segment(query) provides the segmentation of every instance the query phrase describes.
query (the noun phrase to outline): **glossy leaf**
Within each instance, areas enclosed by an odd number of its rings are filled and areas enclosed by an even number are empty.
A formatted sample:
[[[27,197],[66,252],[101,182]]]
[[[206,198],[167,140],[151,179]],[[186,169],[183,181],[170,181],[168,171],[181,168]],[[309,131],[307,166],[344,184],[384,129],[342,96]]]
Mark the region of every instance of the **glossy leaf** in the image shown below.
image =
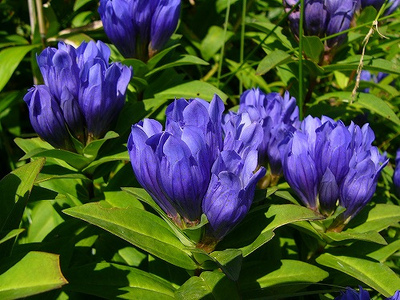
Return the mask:
[[[165,90],[155,95],[156,98],[171,99],[175,99],[179,94],[179,97],[188,99],[193,98],[199,98],[204,99],[210,101],[213,97],[215,93],[225,101],[229,97],[224,93],[218,89],[214,86],[206,82],[200,81],[195,80],[181,84]]]
[[[364,108],[370,110],[370,111],[379,115],[393,122],[397,125],[400,125],[400,120],[390,107],[389,107],[387,103],[381,99],[371,94],[363,93],[358,93],[355,101],[353,105],[360,108]],[[325,94],[317,99],[318,101],[327,100],[334,98],[341,100],[345,102],[351,102],[352,97],[351,96],[351,92],[337,92]]]
[[[83,220],[106,230],[117,236],[150,253],[175,265],[186,269],[193,270],[197,268],[189,253],[170,228],[163,220],[149,212],[134,207],[122,208],[110,208],[104,207],[99,203],[90,203],[84,205],[67,209],[63,211],[67,214]]]
[[[329,273],[313,265],[301,261],[284,259],[276,263],[254,262],[246,266],[241,275],[240,280],[240,286],[243,294],[253,293],[258,296],[264,296],[271,295],[275,296],[282,295],[287,295],[291,292],[300,290],[313,283],[319,282],[328,277]]]
[[[207,65],[209,64],[205,61],[195,56],[189,55],[182,55],[182,56],[177,59],[177,60],[164,64],[161,66],[153,69],[145,75],[148,76],[165,69],[186,65]]]
[[[381,72],[395,74],[400,74],[400,65],[397,64],[385,59],[372,57],[372,56],[365,55],[363,59],[363,68],[364,70]],[[345,60],[342,61],[336,64],[332,64],[324,67],[326,72],[330,72],[336,70],[343,70],[356,71],[358,67],[360,61],[361,55],[354,55],[356,56],[351,56]]]
[[[292,61],[291,55],[279,49],[272,52],[263,58],[257,68],[256,73],[258,75],[262,75],[266,73],[272,69],[280,65],[287,64],[287,63]]]
[[[320,39],[316,36],[304,36],[303,39],[303,50],[306,56],[315,62],[318,63],[320,60],[324,50],[324,46]]]
[[[27,45],[23,46],[10,47],[0,51],[0,91],[2,90],[9,80],[17,67],[22,60],[28,52],[38,47],[36,45]]]
[[[26,230],[22,228],[20,229],[15,229],[8,232],[9,233],[4,234],[4,232],[0,232],[0,236],[4,237],[0,240],[0,244],[1,244],[17,236],[21,233],[25,231]]]
[[[334,255],[325,252],[316,259],[317,263],[337,270],[353,277],[363,282],[387,297],[392,296],[400,286],[400,279],[397,274],[392,271],[389,267],[384,264],[375,261],[353,257]]]
[[[69,282],[67,282],[60,270],[59,261],[59,256],[55,254],[40,252],[30,252],[6,271],[0,275],[0,299],[13,299],[26,297],[59,288]]]
[[[231,281],[223,274],[217,271],[213,272],[206,271],[201,273],[199,277],[195,276],[192,277],[187,281],[177,290],[175,294],[175,298],[181,300],[213,299],[217,300],[230,299],[230,300],[241,299],[237,291],[235,284]]]

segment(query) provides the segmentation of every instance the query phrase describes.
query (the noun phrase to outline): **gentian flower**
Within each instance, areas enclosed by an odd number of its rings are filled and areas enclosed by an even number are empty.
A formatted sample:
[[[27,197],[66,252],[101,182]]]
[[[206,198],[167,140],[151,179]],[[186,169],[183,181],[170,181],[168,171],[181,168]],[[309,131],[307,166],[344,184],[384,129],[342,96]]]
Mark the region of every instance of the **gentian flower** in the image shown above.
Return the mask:
[[[399,198],[400,196],[400,148],[399,148],[396,153],[395,166],[394,172],[393,175],[393,182],[395,189],[396,194]]]
[[[353,289],[349,288],[347,288],[345,292],[341,292],[341,295],[340,295],[334,299],[337,300],[370,300],[370,296],[369,293],[360,286],[359,287],[359,293]],[[386,298],[386,300],[400,300],[400,292],[398,289],[392,297]]]
[[[345,292],[341,292],[341,293],[342,294],[335,298],[335,300],[370,300],[370,296],[368,292],[369,291],[364,290],[360,285],[359,287],[359,293],[356,291],[350,288],[347,288]]]
[[[110,49],[100,41],[96,43],[92,42],[84,42],[76,49],[69,45],[60,42],[57,48],[47,48],[36,58],[44,80],[44,85],[40,85],[33,88],[25,95],[24,99],[30,110],[30,119],[33,127],[40,136],[55,147],[70,150],[74,149],[70,134],[84,144],[88,144],[91,140],[101,138],[110,129],[111,125],[115,121],[125,102],[125,95],[132,73],[131,69],[118,63],[109,64]]]
[[[224,107],[221,99],[216,96],[210,104],[203,100],[197,99],[189,101],[182,99],[175,100],[167,109],[167,120],[164,132],[161,124],[154,120],[145,120],[133,126],[128,142],[128,149],[133,169],[139,183],[147,190],[154,200],[179,227],[191,226],[199,222],[202,212],[201,206],[211,178],[211,167],[219,153],[218,147],[222,145],[222,137],[221,120]]]
[[[380,72],[377,74],[372,74],[368,71],[367,70],[363,70],[361,71],[360,80],[363,81],[372,82],[376,83],[376,84],[380,82],[388,76],[390,75],[387,73]],[[366,89],[362,90],[363,92],[368,93],[370,92],[370,88],[364,88]],[[391,83],[389,84],[394,85],[394,81]]]
[[[343,31],[349,29],[351,21],[355,12],[358,0],[348,0],[344,1],[340,0],[305,0],[304,15],[304,35],[323,37],[332,35]],[[289,16],[288,18],[292,32],[298,38],[299,33],[300,7],[298,6]],[[346,36],[347,35],[344,34],[328,39],[326,43],[326,48],[330,49],[341,44]],[[284,7],[286,12],[288,12],[300,1],[292,0],[283,0]]]
[[[180,0],[100,0],[99,13],[104,26],[104,30],[110,40],[118,49],[125,58],[137,58],[146,61],[163,48],[175,30],[177,26],[179,18],[181,2]]]
[[[285,177],[289,184],[306,206],[325,215],[329,216],[335,211],[337,203],[346,209],[342,216],[343,226],[363,208],[370,200],[375,192],[377,181],[381,171],[388,161],[383,159],[377,148],[371,145],[375,138],[373,131],[367,124],[361,128],[353,123],[346,127],[341,121],[337,122],[327,117],[313,118],[309,116],[301,123],[301,128],[288,137],[286,141],[281,144],[282,163]]]
[[[292,97],[286,91],[283,97],[277,93],[264,94],[260,89],[252,89],[244,92],[241,96],[238,114],[246,114],[251,119],[248,121],[256,122],[261,125],[263,132],[263,139],[258,149],[260,165],[269,166],[270,173],[276,183],[282,172],[281,156],[279,150],[279,146],[288,133],[292,132],[300,126],[299,115],[299,110],[296,104],[296,99]]]
[[[223,150],[213,165],[211,181],[206,194],[203,200],[203,210],[207,217],[209,222],[209,229],[208,234],[217,241],[221,240],[230,231],[245,217],[252,203],[257,182],[265,175],[265,168],[260,168],[255,172],[258,163],[257,158],[258,155],[256,150],[251,150],[242,156],[233,150]]]
[[[385,0],[360,0],[361,8],[364,8],[368,6],[373,6],[378,12],[382,6],[385,2]],[[384,15],[389,15],[393,13],[399,6],[400,4],[400,0],[389,0],[388,3],[387,9],[385,10]]]

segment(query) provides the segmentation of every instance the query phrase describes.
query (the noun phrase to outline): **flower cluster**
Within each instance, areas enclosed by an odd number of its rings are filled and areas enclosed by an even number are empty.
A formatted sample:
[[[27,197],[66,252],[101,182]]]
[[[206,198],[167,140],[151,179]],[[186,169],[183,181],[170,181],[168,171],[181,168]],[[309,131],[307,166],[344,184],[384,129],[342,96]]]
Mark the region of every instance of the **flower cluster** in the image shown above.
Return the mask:
[[[327,37],[331,35],[339,33],[345,30],[349,29],[352,20],[357,7],[358,0],[304,0],[304,34],[310,36]],[[300,6],[298,5],[288,16],[290,26],[294,35],[298,37],[299,33],[300,11]],[[328,39],[325,46],[329,49],[341,44],[347,35],[343,34]],[[283,0],[286,13],[292,10],[294,6],[298,4],[299,0]]]
[[[360,286],[359,289],[359,293],[353,289],[349,288],[347,288],[345,292],[341,292],[341,295],[335,298],[335,300],[369,300],[371,299],[369,293]],[[394,295],[385,299],[386,300],[400,300],[400,290],[397,290]]]
[[[286,145],[281,145],[283,169],[285,178],[304,204],[308,207],[325,215],[330,215],[335,211],[337,204],[347,209],[342,216],[342,227],[367,204],[374,194],[378,178],[381,171],[388,161],[381,155],[376,147],[371,145],[375,137],[373,132],[367,123],[361,128],[353,123],[346,127],[341,121],[336,122],[328,117],[316,118],[309,116],[302,122],[300,130],[295,131],[288,139]]]
[[[118,116],[124,104],[126,90],[132,75],[131,69],[118,63],[109,64],[110,49],[100,41],[96,42],[82,43],[77,49],[62,42],[58,43],[58,49],[49,47],[37,56],[37,61],[44,80],[44,85],[35,86],[29,90],[24,99],[28,106],[31,123],[35,131],[45,140],[55,147],[70,150],[75,150],[71,136],[75,138],[84,144],[104,136]]]
[[[222,100],[216,95],[210,103],[200,99],[194,99],[190,100],[178,99],[168,106],[166,113],[166,122],[164,131],[159,121],[146,119],[132,126],[131,132],[128,142],[128,148],[134,173],[140,184],[146,189],[156,202],[178,226],[183,228],[199,223],[202,212],[207,216],[209,223],[208,235],[216,241],[220,240],[239,222],[243,219],[250,207],[253,199],[256,183],[265,173],[264,167],[257,170],[258,162],[257,148],[262,139],[262,133],[261,126],[256,122],[250,122],[247,129],[236,128],[244,134],[239,133],[230,138],[223,139],[224,132],[222,122],[224,107]],[[257,142],[247,143],[251,138],[253,132],[258,132]]]
[[[146,61],[156,53],[162,49],[175,30],[179,20],[181,0],[139,0],[135,1],[125,0],[100,0],[99,13],[104,26],[104,30],[111,41],[118,49],[125,58],[137,58]]]

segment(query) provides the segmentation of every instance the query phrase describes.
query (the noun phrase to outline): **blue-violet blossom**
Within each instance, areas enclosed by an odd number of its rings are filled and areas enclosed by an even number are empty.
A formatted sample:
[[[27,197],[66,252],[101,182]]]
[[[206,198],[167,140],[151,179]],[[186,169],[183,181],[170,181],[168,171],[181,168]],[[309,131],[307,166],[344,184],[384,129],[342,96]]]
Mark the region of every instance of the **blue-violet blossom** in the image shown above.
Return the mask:
[[[278,147],[288,134],[294,131],[300,126],[299,115],[299,110],[296,104],[296,98],[290,97],[289,92],[286,91],[283,97],[277,93],[264,94],[259,88],[247,90],[240,96],[240,104],[238,114],[246,114],[250,118],[249,122],[256,122],[260,124],[262,128],[263,134],[262,142],[258,148],[259,158],[259,165],[269,166],[271,178],[275,178],[272,183],[278,179],[282,172],[281,154]]]
[[[317,36],[323,38],[323,37],[333,35],[348,29],[357,7],[357,0],[305,0],[304,15],[304,34],[310,36]],[[299,33],[300,11],[300,6],[298,6],[289,14],[288,18],[292,32],[298,38]],[[338,36],[328,39],[325,46],[329,49],[341,44],[347,35],[343,34]],[[288,12],[300,1],[297,0],[283,0],[285,11]]]
[[[199,222],[202,211],[201,207],[203,198],[207,190],[211,177],[211,167],[222,149],[222,133],[221,122],[224,105],[219,97],[215,96],[211,103],[198,99],[187,101],[183,99],[178,99],[168,106],[166,113],[167,118],[165,130],[162,130],[162,126],[158,121],[146,119],[133,126],[128,141],[128,149],[133,169],[137,179],[157,203],[178,226],[183,227],[194,225]]]
[[[355,290],[351,288],[347,288],[346,291],[341,292],[341,294],[334,299],[337,300],[369,300],[371,299],[369,293],[360,286],[359,287],[359,293]],[[394,295],[385,299],[386,300],[400,300],[400,290],[396,291]]]
[[[385,2],[385,0],[358,0],[360,1],[359,5],[360,5],[362,9],[368,6],[372,6],[378,11],[380,10],[382,6]],[[400,0],[389,0],[387,6],[386,11],[385,9],[384,15],[389,15],[393,13],[400,5]]]
[[[127,87],[132,75],[131,69],[118,63],[109,64],[110,49],[99,40],[96,44],[92,41],[88,43],[84,42],[76,49],[62,42],[58,43],[58,48],[47,48],[36,58],[44,80],[44,85],[33,86],[23,98],[29,107],[29,116],[34,130],[45,140],[55,147],[74,151],[73,143],[70,134],[84,144],[104,136],[118,116],[124,104]]]
[[[381,171],[388,161],[383,159],[377,148],[371,145],[375,138],[373,131],[367,123],[361,128],[353,123],[346,127],[341,121],[336,121],[324,116],[320,119],[309,116],[301,123],[301,128],[288,137],[286,143],[281,144],[282,160],[284,175],[289,184],[306,206],[325,215],[330,215],[335,211],[337,204],[347,209],[342,216],[343,226],[369,202],[375,192],[377,181]]]
[[[396,195],[399,197],[400,197],[400,148],[399,148],[396,153],[395,166],[394,172],[393,175],[393,182],[395,190]]]
[[[104,30],[110,40],[118,49],[125,58],[137,58],[146,61],[163,48],[177,27],[180,13],[181,0],[100,0],[99,13],[104,26]]]

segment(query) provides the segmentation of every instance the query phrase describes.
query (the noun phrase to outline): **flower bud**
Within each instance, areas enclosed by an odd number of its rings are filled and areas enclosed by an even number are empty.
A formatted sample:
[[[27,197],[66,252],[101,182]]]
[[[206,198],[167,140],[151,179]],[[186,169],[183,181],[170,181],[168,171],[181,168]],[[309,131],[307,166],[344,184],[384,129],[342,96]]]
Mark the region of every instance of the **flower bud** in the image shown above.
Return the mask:
[[[111,41],[118,49],[125,58],[137,58],[146,61],[163,48],[175,30],[178,23],[180,11],[181,1],[177,0],[100,0],[99,13],[104,26],[104,30]]]

